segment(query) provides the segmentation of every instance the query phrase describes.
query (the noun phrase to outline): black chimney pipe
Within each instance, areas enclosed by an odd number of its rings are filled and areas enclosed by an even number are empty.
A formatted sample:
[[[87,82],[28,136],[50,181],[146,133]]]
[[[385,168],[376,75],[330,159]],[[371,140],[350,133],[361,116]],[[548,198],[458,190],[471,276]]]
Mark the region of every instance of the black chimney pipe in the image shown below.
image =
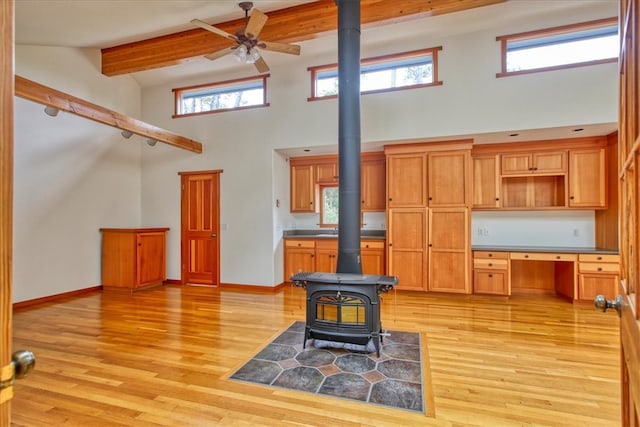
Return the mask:
[[[339,93],[339,219],[337,273],[347,273],[362,274],[360,251],[361,180],[360,169],[361,136],[360,121],[360,0],[336,0],[338,11],[338,69]]]

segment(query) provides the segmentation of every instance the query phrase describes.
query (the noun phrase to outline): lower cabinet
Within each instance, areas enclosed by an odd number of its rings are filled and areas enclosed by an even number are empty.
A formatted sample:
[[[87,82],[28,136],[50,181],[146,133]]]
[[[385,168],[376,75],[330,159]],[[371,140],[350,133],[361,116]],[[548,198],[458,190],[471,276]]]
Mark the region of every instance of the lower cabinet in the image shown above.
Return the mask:
[[[509,252],[504,252],[473,251],[473,289],[475,294],[511,295],[510,283]]]
[[[104,289],[111,289],[118,288],[130,290],[134,290],[148,286],[162,283],[166,278],[166,233],[170,228],[142,228],[122,229],[102,228],[102,252],[101,257],[102,275],[102,285]]]
[[[578,291],[577,300],[593,301],[597,295],[604,295],[608,300],[615,299],[617,293],[620,274],[619,259],[619,255],[580,254],[578,259],[579,263]]]
[[[292,275],[301,272],[321,272],[336,273],[338,250],[338,239],[316,239],[306,238],[304,239],[285,239],[285,273],[284,282],[289,281]],[[385,275],[385,241],[380,239],[363,239],[361,243],[361,261],[363,274]]]

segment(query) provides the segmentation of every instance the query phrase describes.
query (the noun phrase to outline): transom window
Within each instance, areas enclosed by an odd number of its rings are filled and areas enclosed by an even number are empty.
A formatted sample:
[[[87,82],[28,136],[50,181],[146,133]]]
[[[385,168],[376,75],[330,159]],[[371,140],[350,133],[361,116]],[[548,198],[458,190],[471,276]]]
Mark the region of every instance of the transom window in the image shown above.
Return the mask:
[[[616,17],[584,23],[497,37],[496,40],[501,42],[502,52],[502,71],[496,76],[501,77],[510,75],[567,68],[616,61],[618,56],[619,46],[617,22]]]
[[[270,74],[266,74],[256,77],[246,78],[188,87],[173,89],[175,100],[175,113],[173,118],[208,113],[242,109],[268,106],[267,99],[266,81]]]
[[[361,60],[361,68],[360,89],[363,94],[405,89],[409,89],[443,84],[438,80],[437,65],[437,54],[443,47],[426,49],[385,56],[370,58]],[[338,64],[333,64],[307,68],[311,73],[311,95],[308,100],[335,98],[338,94]]]

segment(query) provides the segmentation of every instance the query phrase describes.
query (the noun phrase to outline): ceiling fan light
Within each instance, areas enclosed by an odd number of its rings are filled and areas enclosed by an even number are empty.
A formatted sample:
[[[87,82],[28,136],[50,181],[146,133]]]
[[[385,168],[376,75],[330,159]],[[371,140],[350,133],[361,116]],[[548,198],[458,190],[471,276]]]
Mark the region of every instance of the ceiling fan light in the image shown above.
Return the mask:
[[[242,63],[246,63],[247,59],[247,49],[245,45],[240,45],[236,50],[234,53],[234,57],[238,62]]]
[[[257,48],[255,47],[251,49],[251,50],[247,56],[246,61],[246,63],[251,64],[255,63],[259,58],[260,60],[260,54]]]

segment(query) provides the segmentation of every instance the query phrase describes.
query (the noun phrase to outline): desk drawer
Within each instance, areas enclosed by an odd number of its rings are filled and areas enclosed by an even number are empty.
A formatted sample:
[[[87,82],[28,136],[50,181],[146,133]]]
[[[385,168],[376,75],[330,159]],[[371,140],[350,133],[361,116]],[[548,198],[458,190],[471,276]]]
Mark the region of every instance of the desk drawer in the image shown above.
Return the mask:
[[[619,255],[613,254],[579,254],[579,259],[581,262],[610,263],[619,263]]]
[[[285,242],[285,247],[290,248],[315,248],[315,240],[309,240],[305,239],[297,240],[292,240],[286,239]]]
[[[384,249],[385,245],[385,242],[380,240],[362,240],[361,243],[361,249]]]
[[[610,273],[619,274],[619,263],[591,263],[579,262],[579,273]]]
[[[507,270],[508,266],[508,260],[504,259],[488,259],[480,258],[482,259],[474,258],[473,263],[474,269],[502,270]]]
[[[505,252],[483,251],[474,251],[473,253],[473,257],[476,258],[482,258],[501,259],[505,259],[505,260],[509,258],[509,252]]]
[[[577,254],[555,253],[544,253],[532,252],[528,253],[522,252],[511,252],[509,257],[513,260],[528,260],[551,261],[571,261],[576,262],[578,257]]]

